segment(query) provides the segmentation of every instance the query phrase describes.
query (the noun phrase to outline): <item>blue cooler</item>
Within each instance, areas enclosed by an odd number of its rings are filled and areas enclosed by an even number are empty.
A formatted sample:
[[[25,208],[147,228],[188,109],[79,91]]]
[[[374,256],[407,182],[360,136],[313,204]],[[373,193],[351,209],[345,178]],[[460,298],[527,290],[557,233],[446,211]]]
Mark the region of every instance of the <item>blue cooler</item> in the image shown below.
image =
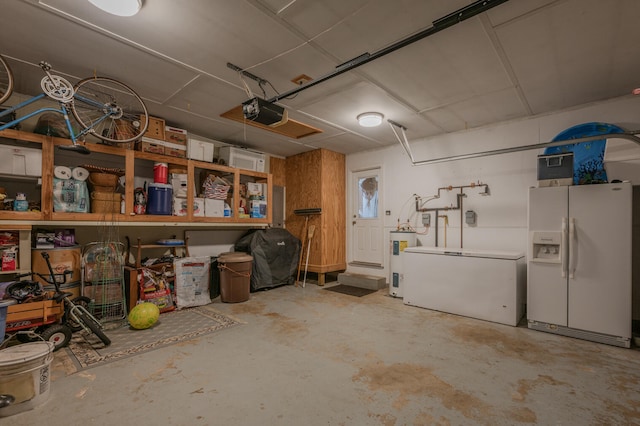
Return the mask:
[[[172,215],[172,186],[169,184],[155,183],[151,183],[148,188],[146,212],[147,214],[160,215]]]

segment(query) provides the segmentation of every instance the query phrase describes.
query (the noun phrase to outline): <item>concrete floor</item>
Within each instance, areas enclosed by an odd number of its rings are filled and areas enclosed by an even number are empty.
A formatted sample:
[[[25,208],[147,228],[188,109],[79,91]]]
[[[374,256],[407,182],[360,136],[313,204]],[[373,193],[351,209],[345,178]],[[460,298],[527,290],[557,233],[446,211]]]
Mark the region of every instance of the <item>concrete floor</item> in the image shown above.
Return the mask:
[[[619,425],[640,424],[640,351],[614,347],[407,306],[382,290],[361,298],[333,293],[308,283],[305,289],[288,286],[252,294],[249,301],[238,304],[213,303],[217,309],[245,323],[198,339],[67,375],[64,350],[56,353],[49,400],[35,409],[0,420],[3,425],[194,425],[504,425],[533,424],[556,425]]]

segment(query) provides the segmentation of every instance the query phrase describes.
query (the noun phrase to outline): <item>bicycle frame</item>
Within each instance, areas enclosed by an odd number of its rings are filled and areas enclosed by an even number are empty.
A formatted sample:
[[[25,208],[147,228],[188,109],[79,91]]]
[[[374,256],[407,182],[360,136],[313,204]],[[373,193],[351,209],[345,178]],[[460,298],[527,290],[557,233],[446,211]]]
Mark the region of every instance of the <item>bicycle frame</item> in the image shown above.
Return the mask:
[[[92,331],[84,322],[79,316],[77,312],[83,313],[85,315],[89,317],[97,323],[99,322],[84,306],[75,304],[67,295],[63,299],[66,311],[72,319],[84,329],[87,333],[92,333]]]
[[[83,128],[78,134],[74,133],[69,116],[69,111],[67,107],[67,102],[58,101],[59,109],[51,107],[44,107],[4,124],[0,126],[0,131],[14,126],[28,119],[44,112],[53,112],[62,114],[68,131],[74,147],[82,147],[77,144],[78,139],[94,131],[92,127]],[[0,118],[1,118],[29,105],[47,97],[47,93],[40,93],[40,94],[18,104],[10,108],[0,112]],[[102,104],[74,93],[73,98],[79,101],[98,108],[106,107]],[[101,123],[109,117],[113,111],[109,108],[105,114],[96,121],[94,125]],[[84,146],[83,149],[75,149],[81,152],[85,150],[90,153]]]
[[[74,134],[69,117],[68,110],[65,102],[59,101],[60,109],[49,107],[41,108],[28,114],[0,126],[0,130],[6,129],[43,112],[54,112],[62,114],[65,120],[65,122],[70,133],[71,139],[74,143],[81,137],[93,131],[93,128],[85,128],[77,134]],[[25,101],[0,113],[0,118],[42,99],[47,97],[46,93],[42,93]],[[98,108],[103,108],[104,105],[78,95],[74,93],[74,98]],[[100,123],[110,116],[111,111],[108,111],[104,116],[97,120],[96,124]]]

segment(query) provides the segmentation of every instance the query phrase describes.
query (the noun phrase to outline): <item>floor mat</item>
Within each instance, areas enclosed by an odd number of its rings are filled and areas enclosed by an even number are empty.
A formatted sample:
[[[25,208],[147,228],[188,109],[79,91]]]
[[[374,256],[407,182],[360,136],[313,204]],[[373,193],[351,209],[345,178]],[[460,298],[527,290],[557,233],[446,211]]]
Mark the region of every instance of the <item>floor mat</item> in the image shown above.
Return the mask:
[[[346,285],[341,284],[330,287],[323,288],[324,290],[331,291],[339,293],[353,296],[360,297],[376,292],[377,290],[363,288]]]
[[[69,345],[66,350],[76,365],[76,371],[146,352],[180,342],[192,339],[240,324],[238,320],[234,319],[206,306],[201,306],[161,314],[157,323],[151,328],[144,330],[131,329],[128,325],[113,329],[106,329],[105,333],[113,342],[106,348],[94,334],[89,335],[83,331],[75,333]]]

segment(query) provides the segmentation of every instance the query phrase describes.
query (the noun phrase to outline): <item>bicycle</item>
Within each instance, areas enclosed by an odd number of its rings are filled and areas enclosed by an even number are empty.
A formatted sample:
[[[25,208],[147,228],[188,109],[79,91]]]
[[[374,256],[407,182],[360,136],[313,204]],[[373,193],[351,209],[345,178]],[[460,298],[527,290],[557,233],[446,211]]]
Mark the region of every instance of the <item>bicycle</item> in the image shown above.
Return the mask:
[[[51,279],[56,290],[54,298],[58,301],[64,301],[65,305],[65,309],[66,321],[70,328],[74,331],[78,330],[78,326],[82,327],[86,332],[95,334],[106,346],[110,345],[111,341],[102,330],[102,324],[88,311],[84,305],[75,303],[69,296],[74,295],[69,292],[61,292],[50,262],[48,253],[43,251],[40,255],[44,258],[50,273]]]
[[[0,118],[7,116],[22,108],[47,97],[58,102],[58,108],[44,107],[0,125],[0,131],[14,126],[36,115],[46,112],[54,112],[62,115],[72,142],[71,146],[63,145],[58,148],[89,155],[90,151],[85,145],[77,143],[87,135],[93,135],[107,144],[117,144],[133,142],[141,138],[148,126],[148,111],[143,101],[135,91],[123,83],[111,78],[95,76],[83,79],[73,86],[69,81],[62,77],[51,73],[52,66],[43,61],[38,64],[46,75],[41,81],[42,92],[14,106],[0,112]],[[0,105],[12,95],[14,87],[13,73],[6,60],[0,54]],[[69,118],[69,111],[82,128],[76,133]]]

